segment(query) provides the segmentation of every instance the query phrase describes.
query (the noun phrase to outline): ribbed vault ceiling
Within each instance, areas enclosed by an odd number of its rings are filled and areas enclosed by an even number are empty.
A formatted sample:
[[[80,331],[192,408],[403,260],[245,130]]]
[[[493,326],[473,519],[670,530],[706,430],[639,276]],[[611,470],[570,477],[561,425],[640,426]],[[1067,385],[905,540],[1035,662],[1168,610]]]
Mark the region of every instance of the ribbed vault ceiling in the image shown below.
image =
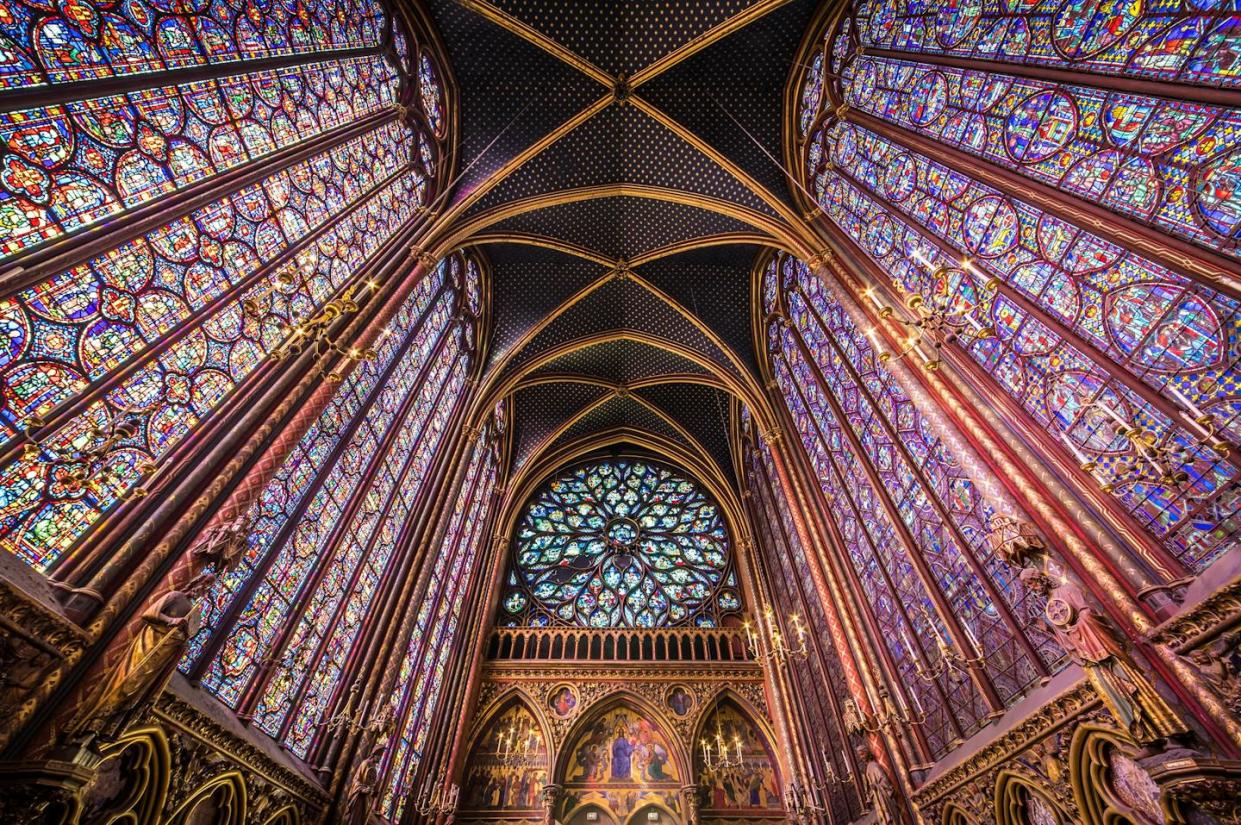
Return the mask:
[[[804,230],[779,167],[783,92],[797,48],[817,4],[811,0],[628,0],[607,3],[574,0],[431,0],[429,5],[447,48],[460,99],[460,178],[446,208],[457,243],[473,245],[491,265],[494,333],[484,384],[514,401],[515,460],[521,467],[553,453],[621,433],[686,450],[715,463],[724,477],[733,480],[728,434],[732,393],[759,382],[751,332],[751,271],[758,252]]]

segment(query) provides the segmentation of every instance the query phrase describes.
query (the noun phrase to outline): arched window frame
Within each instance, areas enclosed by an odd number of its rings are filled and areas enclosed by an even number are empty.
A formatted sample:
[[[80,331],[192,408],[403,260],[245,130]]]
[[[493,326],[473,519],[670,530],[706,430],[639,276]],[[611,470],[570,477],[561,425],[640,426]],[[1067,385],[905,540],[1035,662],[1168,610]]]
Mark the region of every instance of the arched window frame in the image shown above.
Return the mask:
[[[986,384],[985,395],[999,390],[1013,397],[1027,428],[1066,464],[1083,467],[1078,478],[1122,529],[1150,536],[1134,559],[1168,581],[1205,568],[1227,548],[1241,516],[1235,457],[1241,404],[1235,391],[1239,311],[1233,244],[1218,237],[1203,246],[1200,214],[1180,239],[1168,240],[1169,221],[1138,227],[1140,217],[1097,205],[1098,198],[1063,192],[1038,170],[1001,163],[981,148],[972,154],[938,133],[928,134],[891,107],[870,111],[843,87],[866,61],[924,62],[938,72],[1000,75],[1069,94],[1068,83],[1103,94],[1183,98],[1194,111],[1211,109],[1216,120],[1206,129],[1186,129],[1185,158],[1194,140],[1210,146],[1210,129],[1222,128],[1240,101],[1228,80],[1217,89],[1172,82],[1118,68],[1115,73],[1056,75],[1061,68],[973,58],[963,62],[940,49],[899,51],[871,43],[867,17],[882,8],[902,6],[899,0],[841,4],[815,22],[787,93],[787,156],[816,212],[824,211],[852,254],[855,249],[878,302],[900,306],[915,295],[931,302],[946,286],[949,303],[976,308],[982,321],[1002,331],[1001,337],[945,343],[951,357]],[[1153,314],[1133,328],[1147,337],[1129,350],[1120,347],[1112,330],[1100,322],[1098,330],[1065,319],[1046,276],[1034,290],[948,234],[929,230],[891,204],[880,189],[884,179],[857,175],[836,157],[834,136],[844,131],[865,136],[866,145],[846,157],[872,158],[875,145],[886,146],[949,180],[972,180],[974,194],[1013,204],[1022,221],[1043,213],[1045,224],[1069,228],[1065,256],[1055,257],[1055,278],[1078,284],[1083,308],[1107,316],[1121,292],[1150,284],[1164,303],[1147,301]],[[1152,369],[1145,353],[1165,332],[1174,343],[1199,315],[1210,320],[1221,356],[1205,369]],[[1176,468],[1184,460],[1187,480],[1174,482],[1155,473],[1095,401],[1119,413],[1133,431],[1149,433],[1157,448],[1171,450]],[[1060,266],[1088,249],[1115,250],[1108,272],[1128,272],[1120,290],[1097,285],[1103,276]],[[1015,351],[1003,326],[1009,318],[1022,325],[1019,335],[1050,337],[1050,352],[1073,363],[1066,369]],[[1066,405],[1043,404],[1042,376],[1071,374]],[[1038,388],[1036,398],[1005,383],[1014,374]],[[921,263],[898,251],[876,255],[873,245],[883,234],[885,248],[917,252]],[[1204,16],[1187,7],[1167,11],[1167,21]],[[962,224],[951,206],[940,207],[950,230]],[[1198,179],[1202,165],[1175,172],[1182,179]],[[841,208],[861,198],[868,204],[861,211]],[[1223,156],[1205,152],[1203,165]],[[1185,307],[1199,307],[1183,322]]]

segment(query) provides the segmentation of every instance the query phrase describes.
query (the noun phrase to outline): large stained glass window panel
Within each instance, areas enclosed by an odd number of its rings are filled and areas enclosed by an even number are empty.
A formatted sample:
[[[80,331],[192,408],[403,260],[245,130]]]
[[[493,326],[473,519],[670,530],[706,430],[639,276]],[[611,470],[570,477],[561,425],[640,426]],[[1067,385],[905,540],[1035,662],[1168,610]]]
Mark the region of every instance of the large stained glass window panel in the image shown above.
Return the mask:
[[[1175,485],[1148,471],[1146,464],[1117,476],[1114,493],[1139,522],[1191,569],[1202,569],[1226,547],[1239,506],[1235,486],[1236,466],[1201,444],[1189,421],[1172,420],[1138,393],[1132,383],[1139,381],[1183,407],[1213,414],[1219,426],[1235,435],[1241,426],[1237,419],[1235,352],[1241,326],[1241,308],[1230,298],[1185,280],[1151,262],[1026,204],[1011,199],[852,124],[839,124],[824,136],[836,167],[820,171],[815,191],[826,213],[905,290],[929,298],[939,293],[988,321],[997,334],[968,342],[967,351],[1080,461],[1094,460],[1098,474],[1119,473],[1129,446],[1119,420],[1139,425],[1183,458],[1189,482]],[[1009,289],[992,289],[992,278]],[[1124,382],[1117,370],[1133,377]]]
[[[384,58],[376,56],[251,73],[181,85],[144,89],[113,96],[0,114],[0,260],[144,204],[175,191],[381,110],[395,99],[396,72]]]
[[[1241,256],[1241,196],[1231,184],[1241,163],[1241,112],[1234,109],[1127,93],[881,57],[866,56],[850,62],[841,79],[851,105],[917,133],[958,148],[1125,215],[1153,223],[1165,231],[1234,257]]]
[[[596,627],[656,627],[682,625],[717,626],[722,616],[740,609],[740,597],[728,581],[731,562],[730,540],[719,507],[698,485],[675,470],[650,461],[636,459],[591,463],[560,474],[532,498],[519,522],[514,540],[513,582],[503,597],[501,621],[511,624],[563,624]]]
[[[858,37],[865,47],[1024,64],[1232,88],[1241,85],[1241,63],[1237,59],[1237,45],[1241,38],[1241,22],[1232,3],[1192,0],[1146,3],[1137,0],[987,3],[976,0],[931,4],[910,0],[860,0],[856,4]]]
[[[250,510],[253,526],[248,539],[248,551],[237,567],[220,578],[207,596],[200,631],[192,638],[181,668],[188,669],[198,660],[204,642],[220,630],[219,618],[267,559],[279,535],[286,531],[313,486],[325,480],[334,465],[333,455],[359,422],[358,418],[378,398],[381,385],[401,377],[400,363],[424,364],[448,324],[452,297],[443,294],[445,266],[440,266],[418,284],[387,326],[375,345],[376,359],[361,362],[345,380],[315,424],[305,434]]]
[[[0,15],[0,90],[91,80],[292,55],[378,48],[387,20],[380,0],[312,0],[294,4],[274,3],[263,6],[198,0],[175,4],[154,0],[82,0],[61,4],[47,4],[33,0],[11,0]]]
[[[400,225],[413,217],[425,182],[411,171],[383,178],[373,170],[399,167],[399,158],[409,151],[409,135],[400,124],[390,124],[294,166],[33,287],[0,304],[9,327],[7,359],[0,361],[0,435],[10,440],[34,416],[54,423],[37,454],[29,452],[0,471],[0,546],[45,569],[143,476],[149,467],[193,431],[287,334],[287,329],[331,298]],[[89,461],[81,456],[118,426],[132,433]],[[69,417],[74,400],[88,390],[95,394],[85,411]]]
[[[393,700],[394,718],[398,718],[398,737],[390,755],[387,786],[380,802],[381,809],[391,821],[399,821],[411,792],[410,779],[420,760],[427,729],[438,705],[448,656],[453,649],[464,597],[477,568],[480,551],[486,546],[486,534],[499,469],[492,431],[488,429],[476,441],[467,471],[454,502],[451,519],[442,544],[452,550],[434,556],[429,562],[434,565],[424,599],[398,670],[398,683],[406,689]]]

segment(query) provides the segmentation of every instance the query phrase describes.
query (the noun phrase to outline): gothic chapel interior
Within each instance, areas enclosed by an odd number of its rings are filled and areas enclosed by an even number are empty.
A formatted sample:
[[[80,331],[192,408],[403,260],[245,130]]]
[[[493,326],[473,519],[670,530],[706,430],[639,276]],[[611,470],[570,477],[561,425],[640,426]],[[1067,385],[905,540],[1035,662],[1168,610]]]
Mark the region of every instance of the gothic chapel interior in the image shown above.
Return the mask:
[[[0,825],[1236,825],[1241,808],[1241,4],[1226,0],[2,0],[0,25]]]

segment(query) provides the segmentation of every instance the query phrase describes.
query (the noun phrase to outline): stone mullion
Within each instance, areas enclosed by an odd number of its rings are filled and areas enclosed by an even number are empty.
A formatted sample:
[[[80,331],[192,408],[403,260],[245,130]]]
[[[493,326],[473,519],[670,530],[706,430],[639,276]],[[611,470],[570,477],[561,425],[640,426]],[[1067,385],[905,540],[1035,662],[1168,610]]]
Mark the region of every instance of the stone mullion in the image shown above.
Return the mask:
[[[800,539],[821,604],[852,698],[863,716],[872,719],[882,710],[883,693],[902,698],[907,692],[879,628],[870,603],[850,561],[849,552],[832,515],[804,444],[783,438],[778,431],[770,439],[771,468],[762,460],[757,461],[769,490],[781,489],[795,497],[797,506],[790,507],[793,529]],[[932,762],[931,751],[921,724],[865,731],[862,735],[871,753],[899,779],[901,791],[907,800],[913,799],[912,771]],[[797,433],[785,400],[777,395],[772,401],[780,422],[787,432]],[[852,777],[861,809],[867,804],[865,777],[855,770]],[[945,710],[948,726],[958,726],[954,716]],[[942,688],[937,681],[932,688],[942,697]],[[799,514],[808,514],[811,524],[805,523]],[[917,765],[911,764],[911,756],[923,760]],[[847,737],[852,750],[852,735],[846,732]],[[774,389],[774,382],[768,381],[768,390]],[[886,576],[881,563],[877,568]]]
[[[972,371],[978,366],[965,357],[934,373],[907,368],[894,358],[888,365],[911,392],[925,392],[960,424],[960,431],[979,456],[983,456],[1019,503],[1015,506],[1029,514],[1046,536],[1052,537],[1060,559],[1078,574],[1079,579],[1135,644],[1145,647],[1145,638],[1155,626],[1150,608],[1140,600],[1143,593],[1162,593],[1167,589],[1148,584],[1139,592],[1132,583],[1136,575],[1132,557],[1114,542],[1106,527],[1079,503],[1054,468],[1044,466],[1048,453],[1037,437],[1041,429],[1022,425],[1024,409],[1006,407],[1007,396],[997,392],[989,375]],[[1241,726],[1181,660],[1150,652],[1147,658],[1152,668],[1174,688],[1214,737],[1231,749],[1241,746]],[[871,319],[855,296],[864,288],[847,268],[841,267],[819,273],[825,284],[836,290],[842,304],[860,324],[873,320],[876,327],[891,335],[883,319]],[[1164,595],[1163,616],[1177,607]],[[945,375],[960,371],[956,381],[945,381]]]
[[[1051,329],[1062,339],[1104,368],[1110,366],[1109,376],[1145,402],[1152,408],[1169,419],[1172,429],[1186,430],[1181,418],[1183,411],[1143,380],[1131,372],[1128,367],[1067,326],[1057,317],[1001,278],[996,276],[993,280],[996,291],[1026,313]],[[962,253],[949,242],[939,237],[910,217],[898,212],[900,221],[929,244],[951,259],[956,260]],[[835,171],[844,181],[882,202],[882,198],[869,187],[838,166]],[[1241,446],[1226,432],[1219,432],[1216,438],[1228,446],[1232,455],[1241,455]],[[1172,569],[1183,568],[1179,562],[1169,557],[1166,561]],[[955,346],[964,348],[958,341]]]
[[[478,678],[477,657],[481,655],[486,637],[484,619],[490,616],[490,603],[481,599],[488,588],[487,576],[472,576],[468,588],[473,598],[464,602],[476,606],[466,622],[459,624],[460,632],[454,643],[454,667],[444,678],[451,692],[441,698],[435,712],[434,732],[428,741],[445,745],[431,750],[439,755],[434,766],[428,764],[428,771],[435,770],[436,777],[442,770],[448,781],[452,781],[454,766],[465,730],[463,711],[466,706],[466,696],[473,688],[471,681]],[[488,563],[492,563],[493,543],[487,540],[488,531],[494,524],[494,510],[498,504],[498,497],[493,489],[489,516],[475,540],[487,543],[483,556]],[[476,568],[482,572],[488,569],[484,564]]]
[[[384,698],[396,690],[395,682],[396,666],[392,664],[394,651],[403,650],[413,625],[403,617],[416,616],[415,606],[425,594],[418,588],[423,579],[432,542],[428,540],[439,520],[433,513],[430,518],[416,518],[407,545],[412,564],[406,569],[402,586],[394,595],[385,624],[396,628],[393,634],[378,634],[378,649],[374,646],[358,660],[358,674],[340,682],[363,680],[358,700],[380,710]],[[367,731],[328,735],[314,745],[310,755],[326,767],[334,767],[330,789],[343,816],[347,813],[343,809],[347,801],[341,795],[359,760],[366,758]],[[445,484],[450,482],[456,467],[457,455],[464,437],[460,424],[464,406],[456,412],[458,417],[451,425],[450,443],[435,457],[429,477],[427,498],[419,515],[425,515],[430,503],[441,499]],[[343,706],[347,695],[339,692],[325,714],[329,717]],[[401,709],[397,709],[388,733],[394,732],[400,721]],[[377,784],[377,795],[382,796],[385,779]],[[376,740],[386,735],[382,730],[375,733]]]
[[[806,709],[807,698],[801,688],[801,680],[792,674],[794,666],[790,660],[788,681],[790,698],[786,705],[786,711],[796,719],[791,729],[797,733],[802,755],[802,762],[813,781],[822,781],[822,771],[818,755],[809,745],[805,738],[814,728],[809,724]],[[766,562],[767,554],[756,549],[764,545],[756,540],[763,536],[769,540],[765,547],[777,550],[771,525],[767,517],[769,512],[762,507],[754,505],[753,491],[747,487],[745,498],[750,521],[755,530],[755,560],[761,574],[771,582],[775,581],[777,575],[784,584],[785,593],[801,592],[790,589],[782,564],[773,565],[780,570],[778,574]],[[822,663],[818,636],[811,622],[810,610],[802,597],[802,612],[806,615],[808,634],[814,657]],[[825,812],[829,825],[837,825],[833,806],[828,804]],[[811,786],[806,789],[813,803],[815,795]],[[822,704],[817,695],[814,700],[822,713]],[[826,784],[821,784],[825,791],[830,787]],[[830,683],[826,692],[832,693]],[[837,724],[843,729],[837,715]],[[764,498],[760,491],[759,498]]]
[[[68,270],[90,259],[146,234],[172,221],[259,182],[271,175],[395,120],[397,115],[392,108],[378,111],[299,143],[213,176],[101,222],[15,257],[0,274],[0,296],[10,295]]]
[[[286,635],[280,646],[272,645],[273,659],[285,652],[296,628],[303,618],[311,596],[318,588],[331,563],[343,552],[343,543],[350,525],[360,509],[370,487],[387,457],[394,447],[397,434],[413,411],[413,401],[418,395],[433,365],[452,335],[450,327],[439,341],[435,354],[421,369],[417,381],[402,403],[402,407],[382,440],[351,501],[350,506],[326,546],[330,548],[309,587],[304,590],[299,608],[285,627]],[[379,537],[382,525],[390,512],[397,493],[395,487],[382,505],[373,530],[354,569],[349,573],[343,589],[343,595],[314,650],[308,667],[289,704],[293,709],[282,721],[278,740],[283,740],[292,724],[297,708],[303,700],[316,664],[321,661],[327,647],[344,614],[350,596],[365,568],[365,562]],[[411,464],[416,460],[418,447],[428,435],[429,417],[424,422],[417,441],[395,474],[398,484],[404,479]],[[444,401],[444,395],[452,379],[452,367],[449,367],[436,393],[433,409]],[[253,694],[256,706],[266,689],[274,668],[265,670],[262,688]],[[387,565],[394,563],[390,556]]]
[[[446,429],[450,435],[445,441],[443,449],[438,450],[427,475],[428,481],[419,491],[409,515],[398,536],[396,546],[402,549],[403,562],[393,579],[393,584],[371,611],[360,635],[365,640],[343,673],[334,695],[325,710],[325,718],[344,708],[348,698],[348,685],[361,684],[360,700],[378,709],[383,697],[392,690],[377,689],[377,679],[382,681],[384,666],[400,634],[385,635],[378,630],[400,624],[402,606],[411,606],[421,601],[423,593],[418,587],[428,560],[430,547],[424,538],[436,522],[435,518],[425,518],[432,503],[439,500],[445,476],[461,440],[460,422],[464,412],[464,400],[459,400]],[[350,742],[348,735],[329,734],[318,739],[309,751],[308,761],[331,766],[344,750],[360,742]]]
[[[9,112],[24,109],[56,106],[83,100],[121,95],[156,87],[173,85],[180,86],[233,76],[316,63],[338,62],[382,54],[387,46],[381,41],[379,45],[326,51],[307,52],[245,60],[235,60],[178,69],[120,75],[60,83],[48,83],[0,93],[0,111]],[[387,25],[392,22],[388,14]]]
[[[1096,233],[1125,248],[1133,248],[1151,260],[1203,287],[1217,291],[1235,299],[1241,299],[1241,283],[1235,275],[1239,263],[1192,241],[1159,230],[1152,226],[1073,195],[1055,186],[1021,174],[947,144],[932,141],[902,126],[891,123],[865,111],[850,108],[841,120],[855,122],[905,148],[919,153],[951,169],[981,181],[1013,199],[1031,201],[1049,213]]]
[[[344,219],[363,207],[387,185],[400,177],[397,173],[352,203],[317,231],[307,236],[242,281],[238,283],[170,331],[152,346],[137,354],[122,366],[88,385],[84,391],[63,402],[45,416],[41,425],[11,439],[0,450],[0,466],[18,459],[26,443],[59,430],[162,355],[187,335],[201,328],[212,315],[256,285],[262,282],[331,230],[333,222]],[[261,384],[261,373],[272,371],[266,361],[243,379],[240,386],[210,418],[217,420],[228,405],[234,405],[246,389]],[[71,547],[53,567],[53,574],[57,579],[71,580],[82,563]],[[171,451],[165,458],[166,464],[174,464],[170,457],[182,452],[186,443],[196,439],[196,432]],[[399,234],[412,225],[416,218],[393,234]],[[355,276],[349,282],[356,285],[364,279]],[[370,267],[367,261],[358,271],[364,272]],[[346,285],[336,292],[338,296],[348,289]],[[85,537],[76,544],[82,546]],[[92,547],[99,543],[92,539]]]
[[[467,479],[469,468],[477,451],[491,448],[466,435],[453,475],[453,482],[445,489],[446,501],[451,502]],[[402,814],[402,823],[419,814],[415,809],[419,792],[428,785],[428,778],[433,775],[432,758],[422,756],[409,772],[408,793],[412,795]],[[396,678],[402,656],[408,652],[408,641],[416,627],[418,609],[425,598],[432,574],[432,564],[428,563],[423,566],[423,575],[419,585],[419,597],[409,610],[409,633],[405,634],[405,642],[391,662],[388,677]],[[406,706],[400,709],[394,731],[398,737],[406,725],[411,725],[411,735],[415,735],[420,720],[426,712],[426,705],[417,708],[417,697],[407,696]],[[428,612],[428,624],[426,633],[419,643],[419,659],[425,667],[433,668],[429,646],[435,631],[436,609]],[[412,748],[404,755],[404,763],[397,764],[389,757],[382,774],[386,783],[390,783],[414,757]],[[452,523],[452,511],[445,511],[430,545],[438,546],[447,535]],[[471,484],[471,501],[476,494],[483,477],[481,471]]]
[[[309,428],[333,392],[319,377],[339,362],[336,354],[306,351],[282,368],[259,400],[240,413],[240,419],[221,429],[219,439],[207,444],[185,476],[159,495],[151,497],[155,509],[143,515],[124,543],[110,551],[108,562],[96,578],[110,585],[100,590],[109,595],[84,627],[95,643],[43,682],[33,699],[0,724],[0,745],[6,742],[5,755],[20,754],[53,716],[71,713],[71,696],[80,693],[102,666],[104,654],[127,644],[141,628],[133,620],[153,594],[186,586],[197,574],[184,554],[193,536],[206,524],[227,523],[248,508],[263,486],[247,486],[245,479],[266,467],[270,477],[301,434],[281,446],[282,426],[287,433],[290,419]],[[387,287],[383,287],[359,313],[338,323],[341,340],[367,336],[366,328]],[[400,302],[394,299],[386,310],[394,313]],[[352,369],[351,361],[339,366],[343,373]]]
[[[965,636],[961,622],[937,584],[934,575],[922,557],[920,547],[892,498],[835,396],[804,341],[795,330],[792,336],[803,358],[819,384],[823,398],[829,405],[853,451],[856,460],[865,473],[875,495],[880,502],[908,558],[951,636],[949,642],[965,660],[971,658],[968,652],[961,650],[961,641]],[[980,666],[972,664],[968,668],[971,678],[992,713],[1002,710],[1004,706],[987,672]],[[906,607],[901,604],[901,610],[908,623]],[[803,396],[803,404],[808,411],[812,409]],[[829,458],[835,466],[835,458],[829,454]],[[933,626],[929,629],[934,633],[938,632]],[[861,525],[865,520],[857,516]],[[822,444],[831,443],[824,438]],[[792,376],[791,366],[786,366]],[[844,480],[837,467],[837,474]]]
[[[88,532],[76,546],[89,549],[89,556],[67,562],[62,573],[60,565],[52,574],[71,586],[106,594],[121,559],[116,553],[103,551],[123,541],[143,513],[142,507],[119,513],[115,511],[107,516],[102,525]],[[236,416],[247,417],[250,408],[247,401],[272,381],[280,381],[291,367],[268,361],[262,364],[241,383],[216,413],[210,416],[198,432],[193,433],[165,457],[163,477],[174,478],[188,467],[192,469],[198,466],[194,460],[202,446],[237,426]],[[391,273],[401,261],[395,245],[363,263],[349,281],[355,286],[370,280],[378,281]],[[381,304],[381,295],[375,293],[366,303],[371,309],[360,310],[356,317],[369,319]],[[416,228],[417,220],[412,219],[393,235],[394,241],[407,236]],[[350,323],[338,340],[348,340],[356,324]],[[350,287],[347,283],[336,294],[337,298],[346,293]],[[326,387],[329,396],[335,392],[335,384]],[[352,370],[352,362],[345,360],[345,371]],[[337,353],[327,353],[332,361],[338,361]],[[320,374],[328,374],[325,366]],[[360,298],[367,298],[365,290]]]
[[[815,522],[817,529],[802,536],[803,547],[813,549],[821,566],[815,587],[828,593],[821,603],[833,606],[833,611],[825,611],[835,639],[846,638],[850,644],[836,648],[849,650],[853,668],[851,672],[854,694],[863,712],[876,712],[879,690],[888,690],[892,695],[906,697],[909,691],[887,645],[883,634],[834,516],[829,509],[816,472],[809,462],[809,456],[800,444],[795,448],[781,437],[771,452],[777,471]],[[921,725],[906,727],[899,742],[905,749],[891,745],[878,733],[870,734],[870,742],[877,753],[891,747],[892,752],[930,762],[934,756]],[[891,579],[868,532],[862,528],[862,538],[876,559],[876,570],[885,587],[892,593],[902,620],[909,623]],[[797,432],[783,399],[778,399],[783,421],[789,432]],[[955,736],[963,736],[959,722],[948,709],[945,716]],[[938,680],[930,683],[941,703],[947,707],[947,698]],[[861,520],[852,497],[844,490],[845,503],[861,525]],[[834,457],[829,454],[830,472],[843,484]],[[764,472],[770,486],[776,484],[764,466]],[[914,655],[925,657],[919,645]]]
[[[798,287],[804,305],[815,319],[829,345],[836,354],[896,448],[904,459],[911,472],[924,489],[936,513],[955,541],[962,556],[996,608],[1008,630],[1040,677],[1047,677],[1051,672],[1025,634],[1023,627],[1018,623],[1009,604],[998,591],[994,583],[974,554],[974,549],[948,511],[939,494],[930,483],[920,464],[914,458],[851,360],[846,355],[818,310]],[[984,651],[980,649],[974,652],[979,656],[984,655]]]
[[[902,696],[908,692],[897,666],[883,640],[883,635],[856,570],[850,562],[846,545],[832,514],[827,510],[821,489],[804,450],[780,438],[772,449],[772,457],[778,477],[773,477],[763,461],[757,461],[769,490],[787,485],[804,511],[817,523],[813,531],[797,517],[797,508],[793,507],[794,526],[806,531],[800,538],[832,637],[854,697],[863,713],[874,713],[877,709],[874,700],[880,687]],[[893,754],[907,752],[924,763],[933,760],[932,751],[921,725],[903,729],[904,737],[890,747]],[[884,567],[876,555],[876,568],[898,605],[899,600]],[[880,733],[867,735],[873,747],[879,751],[889,750],[889,744]],[[790,432],[796,432],[782,399],[775,401]],[[942,704],[948,702],[940,684],[934,681],[932,685]],[[944,712],[957,735],[961,735],[960,727],[951,712]],[[860,774],[854,771],[859,799],[865,798]],[[864,540],[876,553],[868,533],[863,529]],[[830,455],[833,473],[839,473]],[[811,563],[811,553],[819,565]]]
[[[756,493],[762,504],[757,509],[757,522],[761,522],[773,548],[790,561],[788,567],[782,564],[774,564],[788,593],[796,593],[801,602],[809,624],[811,601],[803,583],[793,572],[792,566],[794,557],[785,524],[773,514],[778,512],[769,480],[764,470],[761,489]],[[825,680],[824,691],[828,700],[826,709],[820,696],[814,697],[821,713],[830,713],[836,720],[838,731],[844,733],[845,729],[840,701],[831,682]],[[824,676],[832,671],[823,651],[823,642],[818,633],[810,633],[814,656]],[[853,782],[860,776],[860,770],[851,748],[846,748],[842,761],[849,771]],[[845,800],[847,813],[852,815],[853,807],[846,793]],[[829,606],[821,604],[820,608],[825,614]],[[837,655],[843,658],[848,652],[842,651]],[[761,464],[761,459],[754,458],[754,464]],[[813,672],[808,670],[807,674],[813,681]],[[812,761],[819,755],[811,754]],[[834,825],[835,815],[832,811],[832,820]]]
[[[1232,108],[1241,108],[1241,91],[1237,90],[1119,75],[1098,73],[1085,74],[1078,70],[1032,64],[993,60],[977,56],[957,57],[929,52],[910,52],[901,50],[862,46],[862,53],[884,58],[976,71],[989,71],[1042,82],[1075,85],[1085,85],[1130,94],[1186,100]]]
[[[288,540],[339,458],[347,448],[353,436],[376,402],[389,378],[398,367],[444,293],[449,287],[445,282],[429,301],[426,310],[409,332],[406,338],[381,375],[377,376],[374,387],[342,431],[333,447],[323,461],[318,472],[304,491],[300,501],[277,532],[262,559],[255,566],[248,579],[221,614],[213,633],[204,644],[200,655],[186,675],[192,681],[198,680],[228,637],[228,632],[263,580],[278,555],[278,551]],[[300,441],[300,437],[289,447],[289,452]],[[417,277],[409,279],[416,285]]]
[[[764,624],[768,625],[767,632],[778,629],[783,633],[782,621],[772,606],[775,602],[770,591],[770,582],[764,571],[757,548],[750,537],[745,537],[738,545],[737,561],[750,585],[748,589],[756,611],[756,661],[762,668],[778,734],[784,747],[785,761],[783,773],[788,778],[804,775],[810,768],[802,747],[803,743],[792,725],[794,714],[786,678],[787,662],[782,662],[773,655],[763,662],[762,653],[773,653],[768,648],[769,637],[764,630]],[[748,506],[744,512],[751,528],[755,524]],[[792,638],[785,632],[785,639]]]
[[[360,506],[368,488],[390,447],[395,433],[401,426],[411,402],[408,395],[402,406],[381,438],[379,445],[351,494],[338,522],[333,526],[309,580],[299,590],[299,596],[291,605],[293,609],[269,647],[263,662],[243,693],[237,708],[238,715],[248,719],[267,687],[275,661],[282,654],[307,606],[309,595],[314,593],[339,550],[344,534]],[[415,387],[421,386],[431,366],[439,356],[450,337],[450,331],[445,331],[427,361],[420,367]]]
[[[474,603],[479,606],[474,615],[475,624],[468,664],[460,693],[461,698],[447,764],[448,777],[452,781],[463,778],[465,737],[468,731],[467,723],[473,712],[481,682],[481,670],[490,628],[497,610],[499,590],[504,570],[504,553],[508,544],[495,538],[503,496],[503,487],[498,474],[489,523],[490,532],[485,533],[484,540],[488,541],[484,562],[478,569],[492,572],[491,576],[479,576],[479,596]]]

